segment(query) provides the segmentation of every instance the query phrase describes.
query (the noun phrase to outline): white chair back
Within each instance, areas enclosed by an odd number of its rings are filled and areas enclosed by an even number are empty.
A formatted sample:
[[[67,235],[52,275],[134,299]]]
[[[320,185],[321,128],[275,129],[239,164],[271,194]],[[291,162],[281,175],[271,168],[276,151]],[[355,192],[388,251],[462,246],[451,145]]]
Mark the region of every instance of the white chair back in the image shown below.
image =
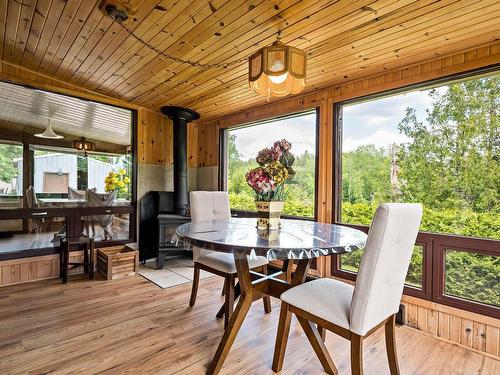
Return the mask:
[[[414,245],[418,232],[422,215],[422,208],[421,204],[387,203],[379,206],[376,211],[369,231],[366,245],[359,269],[350,310],[350,330],[359,335],[364,335],[371,329],[398,311],[406,276],[410,262]]]
[[[210,220],[220,220],[229,219],[231,216],[229,204],[229,196],[227,192],[215,191],[192,191],[190,194],[190,207],[191,221],[196,222]],[[211,252],[194,246],[193,251],[193,260],[195,261],[202,255],[209,253]]]
[[[190,203],[191,221],[193,222],[211,220],[220,220],[229,219],[231,216],[229,204],[229,196],[227,192],[217,191],[194,191],[190,193]]]

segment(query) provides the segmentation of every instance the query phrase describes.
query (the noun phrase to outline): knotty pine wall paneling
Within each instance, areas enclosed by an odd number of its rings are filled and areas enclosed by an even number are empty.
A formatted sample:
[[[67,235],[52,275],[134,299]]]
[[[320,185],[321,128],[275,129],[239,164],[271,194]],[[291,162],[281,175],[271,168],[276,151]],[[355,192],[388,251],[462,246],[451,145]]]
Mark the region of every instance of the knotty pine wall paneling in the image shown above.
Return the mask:
[[[173,189],[173,123],[171,119],[161,114],[142,108],[138,110],[137,133],[138,161],[138,200],[149,190],[170,191]],[[197,186],[198,134],[198,126],[193,123],[188,123],[188,142],[187,146],[188,160],[188,172],[189,190],[195,190]]]
[[[500,321],[494,318],[458,309],[413,297],[404,295],[401,303],[405,306],[405,321],[408,326],[430,335],[455,343],[496,358],[500,358]]]
[[[0,61],[0,80],[7,81],[12,83],[30,86],[40,89],[90,100],[131,109],[137,111],[137,133],[138,163],[159,166],[171,166],[173,162],[172,133],[173,131],[171,119],[161,114],[126,101],[114,98],[73,84],[26,68],[16,66],[4,61]],[[198,163],[199,148],[198,143],[198,125],[191,122],[188,126],[188,167],[192,169],[191,174],[196,177],[196,170]],[[196,184],[196,179],[191,178],[191,185]],[[205,160],[204,156],[201,160]]]
[[[138,155],[138,163],[170,166],[173,162],[173,149],[172,144],[173,128],[172,121],[167,117],[158,113],[144,109],[139,109],[138,114],[138,127],[137,131]]]
[[[197,128],[199,132],[198,137],[199,144],[197,166],[202,167],[218,166],[219,162],[219,130],[221,129],[215,121],[210,123],[204,123]]]
[[[138,140],[138,162],[145,164],[154,164],[167,166],[173,164],[173,124],[171,119],[161,114],[142,108],[138,112],[138,126],[137,130]],[[198,153],[198,126],[194,123],[188,123],[188,143],[187,147],[188,157],[188,167],[197,167]]]
[[[202,190],[209,191],[218,189],[218,175],[219,153],[219,132],[220,128],[215,124],[211,123],[207,123],[199,126],[198,127],[197,163],[197,186],[198,190]]]

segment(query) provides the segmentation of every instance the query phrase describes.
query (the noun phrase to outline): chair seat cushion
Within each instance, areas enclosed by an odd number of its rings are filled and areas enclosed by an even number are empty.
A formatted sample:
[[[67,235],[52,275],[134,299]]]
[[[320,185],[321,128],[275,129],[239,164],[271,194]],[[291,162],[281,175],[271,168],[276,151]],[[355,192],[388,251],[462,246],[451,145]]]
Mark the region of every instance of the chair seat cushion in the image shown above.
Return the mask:
[[[226,273],[237,273],[236,266],[234,260],[233,254],[229,253],[214,252],[210,252],[210,253],[202,255],[196,260],[199,263]],[[265,257],[260,256],[256,257],[249,258],[248,256],[249,266],[250,269],[260,267],[268,264],[268,260]]]
[[[281,295],[281,300],[289,304],[343,328],[349,329],[350,325],[349,321],[351,304],[354,288],[353,286],[337,280],[332,279],[322,278],[293,287]]]

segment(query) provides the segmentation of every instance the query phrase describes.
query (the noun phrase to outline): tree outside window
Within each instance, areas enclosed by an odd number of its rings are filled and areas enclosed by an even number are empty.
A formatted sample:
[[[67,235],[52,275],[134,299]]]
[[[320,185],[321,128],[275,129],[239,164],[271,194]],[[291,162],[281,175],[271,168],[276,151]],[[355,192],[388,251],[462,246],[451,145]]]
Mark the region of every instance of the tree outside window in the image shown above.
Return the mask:
[[[425,208],[420,230],[430,232],[496,239],[500,239],[500,75],[495,75],[462,81],[426,90],[406,93],[362,103],[343,106],[342,196],[341,218],[343,222],[355,224],[370,224],[375,209],[381,202],[420,202]],[[484,297],[482,302],[500,306],[499,293],[480,293],[480,288],[488,288],[494,291],[500,280],[499,258],[466,252],[455,252],[446,259],[450,268],[447,272],[447,291],[458,297],[469,299],[472,292]],[[343,269],[357,269],[361,256],[361,252],[342,257]],[[407,282],[414,285],[418,280],[411,277],[416,268],[421,268],[421,256],[415,251]],[[468,285],[467,291],[459,285]],[[468,272],[457,272],[458,268]]]

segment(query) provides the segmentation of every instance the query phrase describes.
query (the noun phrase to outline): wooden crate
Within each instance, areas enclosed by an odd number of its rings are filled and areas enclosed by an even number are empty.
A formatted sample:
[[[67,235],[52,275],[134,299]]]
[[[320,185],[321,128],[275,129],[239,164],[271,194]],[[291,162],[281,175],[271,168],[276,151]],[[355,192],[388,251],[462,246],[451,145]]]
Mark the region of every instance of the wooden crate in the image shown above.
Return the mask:
[[[110,247],[96,249],[96,264],[97,272],[103,275],[108,280],[113,280],[137,274],[139,266],[139,252],[125,245]]]

